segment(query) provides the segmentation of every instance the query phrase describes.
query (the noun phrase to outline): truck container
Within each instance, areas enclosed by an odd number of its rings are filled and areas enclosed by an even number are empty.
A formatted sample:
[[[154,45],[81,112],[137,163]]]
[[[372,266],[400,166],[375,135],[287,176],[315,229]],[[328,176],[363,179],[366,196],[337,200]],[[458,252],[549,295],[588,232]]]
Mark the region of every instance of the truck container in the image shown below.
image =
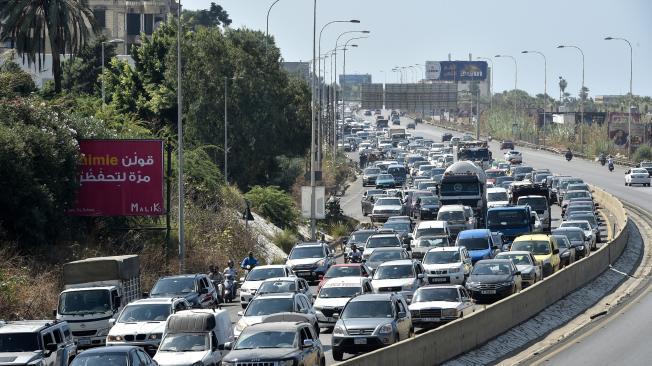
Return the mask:
[[[472,207],[478,221],[483,222],[486,210],[486,176],[483,170],[472,162],[468,161],[460,161],[453,164],[446,169],[442,177],[439,192],[439,198],[442,206],[459,204]]]
[[[86,348],[104,345],[110,327],[109,319],[113,318],[130,302],[141,298],[140,271],[139,257],[135,255],[90,258],[64,264],[63,271],[64,290],[60,293],[56,313],[57,320],[64,320],[69,322],[73,337],[77,343],[79,348]]]

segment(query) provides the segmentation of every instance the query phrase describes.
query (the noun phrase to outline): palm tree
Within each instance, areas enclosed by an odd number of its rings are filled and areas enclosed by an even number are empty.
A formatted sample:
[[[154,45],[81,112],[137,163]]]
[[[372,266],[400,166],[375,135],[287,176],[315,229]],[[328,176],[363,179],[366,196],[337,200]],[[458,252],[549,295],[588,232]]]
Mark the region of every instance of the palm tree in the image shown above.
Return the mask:
[[[69,53],[75,55],[80,49],[98,29],[92,12],[88,7],[86,0],[0,0],[0,39],[9,39],[19,55],[26,58],[30,65],[37,62],[40,70],[47,52],[46,43],[49,43],[49,49],[52,54],[52,70],[54,78],[56,92],[61,91],[61,69],[60,58],[61,54]]]

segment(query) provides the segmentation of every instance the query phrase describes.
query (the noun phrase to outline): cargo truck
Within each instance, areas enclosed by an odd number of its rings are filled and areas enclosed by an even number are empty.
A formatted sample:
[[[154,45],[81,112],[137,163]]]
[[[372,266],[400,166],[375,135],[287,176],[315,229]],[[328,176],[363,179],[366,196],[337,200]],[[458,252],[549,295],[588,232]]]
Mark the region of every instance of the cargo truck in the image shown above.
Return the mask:
[[[130,302],[141,298],[140,271],[139,257],[135,255],[90,258],[64,264],[63,269],[64,290],[60,293],[56,312],[56,319],[67,321],[70,326],[73,337],[79,348],[86,348],[104,345],[110,327],[109,319],[115,318],[122,308]]]
[[[469,161],[460,161],[453,164],[446,169],[442,177],[438,196],[439,196],[441,206],[448,205],[455,205],[457,204],[472,207],[478,222],[484,222],[484,219],[487,205],[486,198],[486,176],[483,170],[473,163]]]

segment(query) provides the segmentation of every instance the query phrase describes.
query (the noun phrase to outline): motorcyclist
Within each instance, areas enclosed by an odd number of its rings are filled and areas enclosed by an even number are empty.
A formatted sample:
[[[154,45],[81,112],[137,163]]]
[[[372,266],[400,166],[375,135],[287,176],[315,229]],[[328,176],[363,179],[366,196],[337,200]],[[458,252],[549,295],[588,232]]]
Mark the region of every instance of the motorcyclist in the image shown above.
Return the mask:
[[[610,171],[612,171],[614,167],[614,163],[613,158],[611,155],[609,155],[607,160],[607,164]]]
[[[571,160],[573,158],[573,154],[570,148],[568,148],[565,154],[565,156],[567,160]]]
[[[252,251],[249,251],[248,256],[244,258],[242,262],[241,263],[241,268],[243,269],[250,270],[254,268],[258,263],[257,259],[254,256]]]
[[[362,253],[358,249],[355,243],[351,244],[351,251],[349,255],[350,257],[350,261],[352,262],[361,261],[362,255]]]
[[[212,281],[219,293],[220,300],[224,298],[224,285],[223,287],[224,278],[223,274],[219,271],[219,266],[215,265],[211,265],[210,267],[209,265],[209,271],[208,276],[211,281]]]
[[[223,272],[224,280],[228,280],[230,276],[232,289],[231,287],[230,299],[225,299],[225,301],[230,301],[234,296],[236,292],[238,287],[237,278],[237,272],[234,266],[233,260],[228,260],[227,266]],[[226,282],[225,284],[222,289],[226,289]]]
[[[234,269],[234,264],[233,260],[228,260],[227,266],[223,272],[224,277],[226,277],[228,275],[232,275],[235,280],[237,273],[237,272],[235,268]]]

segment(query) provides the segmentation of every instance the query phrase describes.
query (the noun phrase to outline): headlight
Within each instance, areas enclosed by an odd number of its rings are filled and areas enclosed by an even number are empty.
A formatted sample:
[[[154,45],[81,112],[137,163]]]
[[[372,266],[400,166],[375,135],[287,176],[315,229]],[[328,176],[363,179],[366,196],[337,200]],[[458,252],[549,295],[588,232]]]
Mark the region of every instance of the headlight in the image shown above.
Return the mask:
[[[456,317],[457,315],[457,310],[455,309],[442,309],[442,317]]]
[[[280,366],[294,366],[295,362],[293,359],[289,359],[287,360],[282,360],[277,364]]]
[[[470,281],[467,281],[466,283],[467,287],[474,287],[478,285],[478,283]]]
[[[393,328],[391,324],[385,324],[378,329],[378,333],[387,334],[392,332],[393,330]]]
[[[96,335],[99,336],[104,337],[102,336],[107,336],[109,332],[109,328],[102,328],[98,330]]]
[[[28,362],[28,366],[42,366],[43,364],[43,360],[38,360],[34,361],[33,361],[29,363]]]
[[[344,335],[347,333],[344,330],[344,328],[340,326],[336,326],[333,331],[333,334],[336,335]]]
[[[407,284],[406,284],[402,286],[402,289],[405,290],[412,290],[413,288],[413,284],[411,283]]]
[[[582,251],[585,249],[584,245],[579,245],[577,248]]]
[[[238,332],[242,332],[247,326],[247,324],[242,321],[238,321],[235,326],[235,330]]]
[[[193,362],[192,366],[204,366],[204,363],[202,361],[198,361],[194,363]]]
[[[456,273],[461,271],[461,268],[457,267],[453,267],[455,268],[449,268],[448,271],[450,273]]]
[[[563,257],[568,257],[570,256],[570,252],[567,251],[565,252],[560,256]]]
[[[155,334],[150,334],[148,338],[148,339],[153,340],[158,340],[162,338],[162,333],[153,333]]]
[[[315,264],[318,266],[324,266],[325,262],[325,260],[323,259],[319,261]]]
[[[113,336],[108,336],[108,341],[117,342],[115,341],[120,342],[124,340],[122,336],[118,335],[111,335]]]
[[[502,286],[506,287],[511,286],[515,283],[513,282],[505,282],[501,283],[498,285]]]

